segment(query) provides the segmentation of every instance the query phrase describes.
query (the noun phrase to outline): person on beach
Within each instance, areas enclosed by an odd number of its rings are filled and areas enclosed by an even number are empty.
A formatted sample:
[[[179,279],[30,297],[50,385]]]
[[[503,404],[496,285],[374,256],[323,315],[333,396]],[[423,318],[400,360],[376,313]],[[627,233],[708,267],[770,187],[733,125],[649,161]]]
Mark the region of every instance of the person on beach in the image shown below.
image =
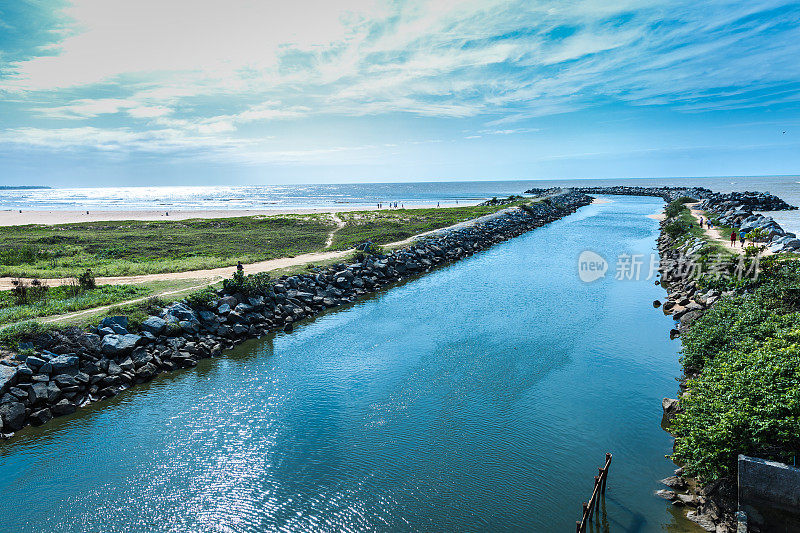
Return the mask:
[[[736,238],[737,236],[735,230],[731,232],[730,236],[731,246],[735,246]]]

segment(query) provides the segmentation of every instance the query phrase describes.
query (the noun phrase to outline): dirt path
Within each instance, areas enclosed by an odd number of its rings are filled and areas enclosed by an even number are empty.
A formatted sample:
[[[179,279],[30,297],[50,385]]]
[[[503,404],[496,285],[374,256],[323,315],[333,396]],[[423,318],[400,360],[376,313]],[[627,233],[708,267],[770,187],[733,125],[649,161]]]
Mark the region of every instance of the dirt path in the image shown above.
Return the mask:
[[[729,251],[738,255],[744,255],[744,248],[739,244],[738,237],[735,245],[731,245],[730,235],[723,235],[719,229],[715,228],[710,229],[704,226],[702,228],[710,241],[723,245]],[[693,217],[698,224],[701,217],[705,220],[707,217],[705,212],[697,208],[698,203],[687,204]],[[764,247],[764,250],[759,253],[759,256],[764,257],[773,254],[768,248]],[[745,247],[753,242],[745,241]]]
[[[333,243],[334,236],[339,230],[345,226],[345,222],[339,217],[338,213],[332,213],[332,218],[336,225],[336,228],[332,230],[328,236],[327,241],[326,239],[325,250],[331,247]]]
[[[219,268],[166,273],[108,277],[99,277],[95,280],[99,286],[109,284],[116,285],[137,284],[160,281],[168,281],[192,279],[207,279],[209,285],[232,276],[236,269],[236,265]],[[285,268],[346,257],[351,254],[352,250],[315,252],[289,257],[278,258],[244,265],[245,273],[250,274],[265,272]],[[406,245],[421,237],[462,227],[495,217],[509,210],[504,209],[494,213],[476,218],[447,227],[424,232],[400,241],[390,243],[384,246],[390,248]],[[72,278],[52,278],[42,280],[52,287],[72,283]],[[337,226],[328,237],[326,244],[326,248],[332,245],[333,235],[346,223],[334,214]],[[13,288],[12,282],[14,278],[5,277],[0,279],[0,290],[9,290]]]
[[[723,236],[719,229],[715,228],[710,229],[703,225],[702,228],[704,232],[709,239],[711,241],[724,246],[728,250],[736,254],[744,254],[743,249],[737,245],[732,246],[731,244],[729,235]],[[705,221],[707,218],[705,212],[697,208],[700,203],[689,203],[691,204],[686,204],[689,209],[691,214],[695,220],[695,222],[699,225],[701,216]]]
[[[66,321],[83,316],[89,316],[106,311],[114,307],[134,304],[142,302],[151,298],[168,296],[176,294],[198,290],[208,286],[212,281],[205,280],[205,282],[196,286],[186,287],[180,289],[164,291],[138,298],[107,305],[87,309],[70,313],[34,319],[43,323],[51,323],[55,322]]]

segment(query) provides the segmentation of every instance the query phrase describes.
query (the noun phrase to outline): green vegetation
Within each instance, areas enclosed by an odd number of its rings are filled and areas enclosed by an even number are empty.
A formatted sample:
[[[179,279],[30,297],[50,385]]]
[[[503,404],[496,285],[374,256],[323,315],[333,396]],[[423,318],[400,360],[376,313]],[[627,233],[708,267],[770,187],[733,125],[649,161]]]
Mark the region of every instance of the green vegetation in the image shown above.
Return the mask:
[[[340,213],[339,216],[346,224],[334,234],[332,248],[338,250],[350,249],[368,240],[378,245],[400,241],[421,233],[449,226],[525,202],[524,199],[498,206],[475,206],[448,208],[405,209],[386,211],[359,211]]]
[[[700,375],[688,381],[689,396],[680,401],[685,412],[677,416],[671,428],[676,437],[674,459],[685,467],[688,474],[700,476],[707,482],[735,473],[737,454],[742,453],[791,463],[800,449],[800,318],[800,261],[771,258],[762,260],[762,274],[751,285],[749,293],[723,299],[693,324],[683,339],[683,363],[688,375],[701,370]]]
[[[122,285],[118,286],[108,285],[83,291],[76,287],[68,285],[48,288],[46,296],[26,303],[19,303],[13,290],[0,293],[0,326],[29,319],[67,313],[110,304],[142,296],[151,292],[150,288],[138,285]]]
[[[269,274],[265,273],[258,273],[250,275],[245,275],[240,271],[236,271],[231,278],[223,280],[223,288],[229,293],[240,293],[246,296],[253,295],[263,294],[271,288],[271,279]]]
[[[691,203],[695,201],[694,199],[684,196],[672,201],[666,206],[665,210],[665,214],[667,218],[672,218],[677,216],[683,212],[688,210],[685,205],[687,203]]]
[[[241,260],[244,264],[265,260],[323,251],[328,237],[336,228],[332,216],[325,214],[306,215],[256,216],[215,219],[200,219],[177,221],[126,221],[67,224],[51,226],[37,225],[0,227],[0,276],[38,278],[74,277],[90,268],[96,276],[121,276],[184,271],[232,266]],[[338,214],[346,225],[334,233],[332,249],[347,250],[369,239],[379,245],[401,240],[420,233],[444,227],[525,202],[519,200],[505,205],[347,212]]]
[[[334,224],[328,215],[285,215],[270,217],[261,216],[175,221],[132,221],[84,223],[49,226],[37,225],[0,227],[0,276],[14,276],[47,278],[75,276],[91,268],[97,276],[117,276],[181,271],[230,266],[240,260],[245,263],[295,255],[321,250]]]

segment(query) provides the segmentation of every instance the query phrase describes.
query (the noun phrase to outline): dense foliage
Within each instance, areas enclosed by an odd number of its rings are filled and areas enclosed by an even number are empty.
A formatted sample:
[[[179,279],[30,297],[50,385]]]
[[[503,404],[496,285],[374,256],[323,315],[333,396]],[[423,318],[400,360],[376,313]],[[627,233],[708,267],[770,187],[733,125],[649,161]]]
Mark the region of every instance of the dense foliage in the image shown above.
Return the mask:
[[[685,466],[686,472],[710,481],[735,473],[737,455],[741,453],[792,463],[800,449],[800,289],[800,261],[772,258],[764,261],[761,274],[746,294],[723,298],[691,326],[683,338],[683,363],[688,375],[701,369],[703,373],[687,382],[689,394],[680,401],[684,412],[676,417],[671,428],[676,437],[674,459]]]
[[[684,210],[688,210],[685,204],[695,201],[691,198],[687,197],[681,197],[673,201],[668,204],[665,209],[665,214],[667,218],[671,218],[676,217],[681,214]]]
[[[250,275],[246,275],[237,270],[231,278],[223,280],[223,289],[229,294],[240,293],[245,296],[256,295],[264,295],[270,290],[272,282],[268,273],[258,273]]]

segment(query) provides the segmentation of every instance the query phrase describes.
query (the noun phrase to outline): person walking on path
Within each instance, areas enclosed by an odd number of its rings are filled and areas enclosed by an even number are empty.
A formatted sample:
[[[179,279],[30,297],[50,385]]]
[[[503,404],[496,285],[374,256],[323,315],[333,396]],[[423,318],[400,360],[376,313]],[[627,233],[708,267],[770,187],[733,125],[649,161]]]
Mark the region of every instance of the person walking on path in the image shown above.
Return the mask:
[[[740,244],[743,249],[744,246],[746,237],[746,233],[743,229],[739,234],[740,240]]]
[[[731,246],[735,246],[735,244],[737,236],[735,230],[731,232],[730,237]]]
[[[241,261],[238,261],[237,264],[237,271],[241,273],[243,273],[244,270],[243,265]]]

